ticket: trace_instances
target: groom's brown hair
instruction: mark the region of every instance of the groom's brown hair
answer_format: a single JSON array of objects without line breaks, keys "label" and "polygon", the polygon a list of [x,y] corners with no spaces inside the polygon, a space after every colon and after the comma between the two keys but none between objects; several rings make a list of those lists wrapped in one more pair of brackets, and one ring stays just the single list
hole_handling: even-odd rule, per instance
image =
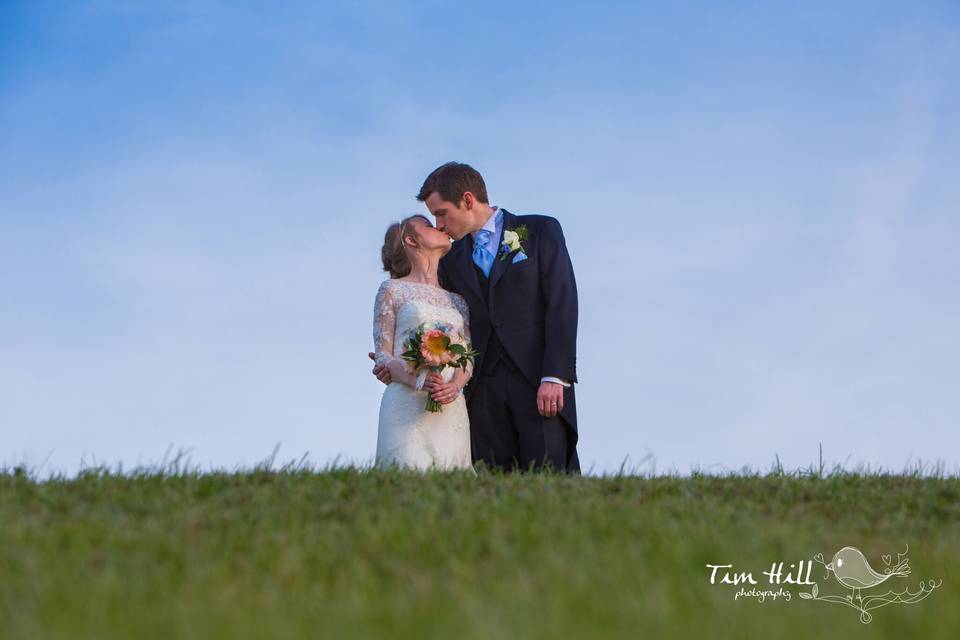
[{"label": "groom's brown hair", "polygon": [[417,196],[418,201],[424,202],[433,192],[437,192],[442,200],[458,205],[466,192],[472,193],[480,203],[489,204],[485,183],[480,173],[467,164],[455,162],[448,162],[435,169],[425,180]]}]

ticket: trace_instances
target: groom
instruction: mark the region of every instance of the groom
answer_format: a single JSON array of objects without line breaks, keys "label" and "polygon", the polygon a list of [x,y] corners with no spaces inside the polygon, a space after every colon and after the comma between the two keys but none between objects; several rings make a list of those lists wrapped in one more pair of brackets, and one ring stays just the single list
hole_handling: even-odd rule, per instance
[{"label": "groom", "polygon": [[[578,309],[576,282],[561,227],[556,219],[541,215],[517,216],[489,204],[484,180],[476,170],[465,164],[450,162],[439,167],[426,178],[417,197],[436,218],[436,227],[455,239],[451,250],[439,263],[438,273],[441,286],[464,297],[469,304],[471,341],[478,354],[471,382],[464,389],[470,419],[472,460],[503,469],[539,469],[546,465],[568,473],[580,473],[576,445],[578,438],[574,387]],[[385,384],[391,380],[386,367],[375,367],[374,374]]]}]

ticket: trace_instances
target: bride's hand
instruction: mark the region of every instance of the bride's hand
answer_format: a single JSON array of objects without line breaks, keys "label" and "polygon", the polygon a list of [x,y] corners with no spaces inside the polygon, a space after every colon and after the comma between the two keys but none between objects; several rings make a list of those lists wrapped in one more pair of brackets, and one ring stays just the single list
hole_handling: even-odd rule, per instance
[{"label": "bride's hand", "polygon": [[432,393],[433,389],[444,383],[442,376],[436,372],[430,372],[426,375],[422,389]]},{"label": "bride's hand", "polygon": [[460,392],[459,388],[454,382],[444,383],[442,381],[438,384],[434,384],[431,396],[433,400],[441,404],[447,404],[451,403],[456,399]]}]

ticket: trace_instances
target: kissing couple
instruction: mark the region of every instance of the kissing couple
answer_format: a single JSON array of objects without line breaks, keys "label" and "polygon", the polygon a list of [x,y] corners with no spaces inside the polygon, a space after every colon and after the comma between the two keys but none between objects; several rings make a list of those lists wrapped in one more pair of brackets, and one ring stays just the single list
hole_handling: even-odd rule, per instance
[{"label": "kissing couple", "polygon": [[489,203],[485,182],[479,172],[467,164],[449,162],[435,169],[425,180],[417,196],[433,216],[413,215],[389,225],[381,252],[384,270],[391,275],[376,291],[374,315],[374,375],[387,386],[380,402],[376,466],[400,466],[426,470],[471,468],[475,464],[507,471],[536,471],[546,469],[572,474],[580,474],[575,396],[578,301],[574,272],[559,221],[544,215],[516,215]]}]

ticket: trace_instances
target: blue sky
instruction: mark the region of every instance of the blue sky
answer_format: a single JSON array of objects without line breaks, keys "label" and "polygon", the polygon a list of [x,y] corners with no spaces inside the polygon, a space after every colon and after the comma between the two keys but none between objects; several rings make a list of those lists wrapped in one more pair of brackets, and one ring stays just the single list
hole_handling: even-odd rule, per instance
[{"label": "blue sky", "polygon": [[960,337],[960,180],[960,8],[954,3],[550,3],[476,3],[473,7],[426,2],[285,3],[33,2],[0,2],[0,461],[74,471],[82,461],[130,465],[160,461],[168,447],[187,449],[196,465],[230,467],[262,461],[280,443],[279,459],[371,461],[381,387],[369,374],[373,296],[383,277],[377,260],[384,227],[399,216],[425,210],[413,197],[426,173],[448,159],[470,162],[485,175],[493,203],[517,213],[548,213],[562,221],[577,274],[581,305],[578,365],[582,463],[597,473],[632,465],[648,470],[768,468],[777,455],[788,468],[810,464],[821,441],[827,461],[897,468],[918,462],[960,465]]}]

